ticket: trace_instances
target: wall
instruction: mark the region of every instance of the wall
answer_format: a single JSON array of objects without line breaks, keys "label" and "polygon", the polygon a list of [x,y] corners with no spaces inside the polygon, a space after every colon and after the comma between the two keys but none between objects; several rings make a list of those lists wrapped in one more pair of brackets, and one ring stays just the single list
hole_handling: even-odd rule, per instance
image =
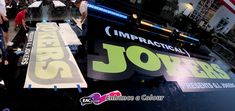
[{"label": "wall", "polygon": [[[222,5],[216,12],[214,16],[213,16],[209,22],[209,25],[213,27],[216,27],[218,23],[221,19],[226,18],[228,17],[229,19],[229,24],[227,25],[226,26],[222,31],[224,33],[226,33],[230,31],[235,24],[235,14],[234,14],[224,6]],[[184,14],[186,15],[190,14],[193,10],[188,8],[186,4],[191,3],[193,4],[193,8],[195,9],[200,0],[178,0],[179,4],[178,3],[179,8],[178,11],[175,12],[175,14],[182,13],[184,10],[185,12]]]},{"label": "wall", "polygon": [[232,30],[232,28],[235,23],[235,14],[234,14],[224,6],[221,6],[217,11],[214,16],[213,16],[209,22],[209,25],[213,27],[216,27],[218,23],[221,19],[226,18],[228,17],[229,19],[229,24],[225,26],[225,27],[222,31],[223,33],[227,33],[231,28]]}]

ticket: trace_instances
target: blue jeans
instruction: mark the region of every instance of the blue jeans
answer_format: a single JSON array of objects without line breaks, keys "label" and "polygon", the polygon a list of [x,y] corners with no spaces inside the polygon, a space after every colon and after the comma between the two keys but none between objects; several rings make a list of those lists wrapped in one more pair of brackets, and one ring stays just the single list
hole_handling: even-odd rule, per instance
[{"label": "blue jeans", "polygon": [[3,60],[7,60],[7,51],[5,47],[5,44],[3,38],[3,31],[1,26],[0,29],[0,48],[2,52]]}]

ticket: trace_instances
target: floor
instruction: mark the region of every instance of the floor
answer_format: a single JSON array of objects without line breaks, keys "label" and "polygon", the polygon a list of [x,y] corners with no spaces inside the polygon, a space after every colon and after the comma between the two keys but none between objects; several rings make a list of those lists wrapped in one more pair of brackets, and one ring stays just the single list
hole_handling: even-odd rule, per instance
[{"label": "floor", "polygon": [[9,18],[9,34],[10,40],[13,40],[17,33],[18,32],[14,30],[15,26],[14,21],[15,20],[11,18],[10,20]]}]

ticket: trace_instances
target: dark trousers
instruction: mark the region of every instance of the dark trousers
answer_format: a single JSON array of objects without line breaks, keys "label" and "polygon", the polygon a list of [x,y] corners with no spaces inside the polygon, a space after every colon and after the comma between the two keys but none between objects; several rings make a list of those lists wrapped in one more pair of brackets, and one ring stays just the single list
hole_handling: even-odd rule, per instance
[{"label": "dark trousers", "polygon": [[16,27],[20,29],[19,30],[16,36],[13,41],[14,41],[14,45],[19,46],[21,48],[23,48],[24,45],[26,40],[27,40],[26,33],[28,32],[28,28],[26,31],[22,25],[20,25]]},{"label": "dark trousers", "polygon": [[0,27],[0,48],[2,52],[3,60],[7,60],[7,50],[6,50],[4,41],[3,36],[3,32],[1,26]]}]

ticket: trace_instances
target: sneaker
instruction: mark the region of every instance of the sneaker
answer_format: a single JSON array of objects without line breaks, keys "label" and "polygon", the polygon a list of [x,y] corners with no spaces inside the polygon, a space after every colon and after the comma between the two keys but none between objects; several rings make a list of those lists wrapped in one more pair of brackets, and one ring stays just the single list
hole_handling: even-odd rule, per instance
[{"label": "sneaker", "polygon": [[16,31],[19,31],[20,30],[19,26],[17,26],[13,29]]},{"label": "sneaker", "polygon": [[4,62],[4,65],[8,65],[9,63],[6,59]]},{"label": "sneaker", "polygon": [[4,85],[4,81],[2,80],[0,80],[0,85]]},{"label": "sneaker", "polygon": [[15,43],[12,42],[9,42],[8,41],[7,46],[11,46]]}]

